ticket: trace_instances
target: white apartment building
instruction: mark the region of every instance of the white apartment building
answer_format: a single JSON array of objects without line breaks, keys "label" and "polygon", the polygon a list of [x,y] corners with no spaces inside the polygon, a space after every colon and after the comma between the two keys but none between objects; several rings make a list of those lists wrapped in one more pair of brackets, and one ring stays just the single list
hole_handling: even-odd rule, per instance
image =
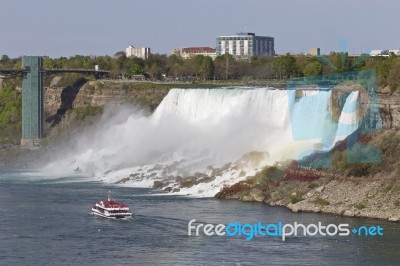
[{"label": "white apartment building", "polygon": [[136,48],[132,46],[128,46],[130,47],[126,48],[126,56],[129,57],[135,57],[144,59],[148,59],[148,58],[150,54],[150,48],[146,47],[142,48]]}]

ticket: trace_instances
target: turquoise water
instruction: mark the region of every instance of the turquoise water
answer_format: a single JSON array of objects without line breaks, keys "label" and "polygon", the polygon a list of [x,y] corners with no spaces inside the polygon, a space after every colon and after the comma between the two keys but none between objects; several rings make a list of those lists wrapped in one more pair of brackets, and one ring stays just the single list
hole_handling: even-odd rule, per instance
[{"label": "turquoise water", "polygon": [[[263,204],[216,200],[212,198],[201,199],[172,196],[160,196],[147,189],[137,189],[122,187],[114,187],[100,183],[82,180],[72,177],[57,179],[39,179],[27,176],[17,172],[0,174],[0,265],[7,265],[400,265],[400,224],[390,223],[376,220],[336,217],[331,215],[313,214],[294,214],[283,208],[272,208]],[[236,221],[243,223],[255,223],[259,221],[266,223],[282,221],[286,223],[300,222],[306,224],[319,222],[328,223],[348,223],[354,226],[380,224],[384,229],[384,237],[358,237],[353,235],[346,237],[289,237],[284,243],[280,238],[256,237],[251,241],[247,241],[242,237],[207,237],[203,235],[196,237],[187,235],[187,226],[191,218],[203,223],[226,224]],[[111,188],[113,197],[130,205],[134,215],[133,219],[122,221],[110,220],[89,215],[90,209],[94,202],[105,197]]]}]

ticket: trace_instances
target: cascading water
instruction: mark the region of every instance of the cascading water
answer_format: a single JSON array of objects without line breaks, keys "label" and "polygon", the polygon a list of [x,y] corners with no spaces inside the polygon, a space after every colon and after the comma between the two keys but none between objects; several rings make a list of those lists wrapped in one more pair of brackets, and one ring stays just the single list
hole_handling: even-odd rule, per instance
[{"label": "cascading water", "polygon": [[297,159],[299,155],[309,150],[325,150],[331,148],[337,140],[342,139],[357,129],[357,112],[352,109],[358,98],[357,92],[350,93],[345,102],[339,122],[333,119],[329,107],[332,91],[324,90],[289,91],[270,88],[220,88],[218,89],[172,89],[163,100],[152,116],[147,117],[137,112],[122,112],[116,116],[102,119],[95,128],[81,135],[77,140],[78,144],[73,150],[63,151],[62,159],[56,159],[44,169],[48,171],[60,170],[70,172],[78,167],[86,174],[105,181],[121,183],[133,186],[154,186],[178,193],[202,196],[214,196],[223,184],[230,185],[254,174],[266,165],[282,160]]}]

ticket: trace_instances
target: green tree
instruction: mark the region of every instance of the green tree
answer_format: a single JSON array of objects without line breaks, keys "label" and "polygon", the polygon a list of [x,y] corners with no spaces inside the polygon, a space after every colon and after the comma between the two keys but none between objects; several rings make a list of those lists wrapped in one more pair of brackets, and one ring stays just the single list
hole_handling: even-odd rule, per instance
[{"label": "green tree", "polygon": [[157,79],[161,78],[162,70],[157,64],[154,64],[149,67],[148,66],[146,72],[150,75],[151,79]]},{"label": "green tree", "polygon": [[145,72],[143,68],[144,67],[142,67],[138,64],[137,63],[133,63],[128,70],[128,77],[132,77],[132,75],[141,75],[145,74]]},{"label": "green tree", "polygon": [[349,57],[347,52],[341,52],[339,53],[333,53],[335,60],[336,72],[339,73],[347,72],[352,70],[352,65],[351,58]]},{"label": "green tree", "polygon": [[400,61],[396,60],[393,64],[387,77],[387,82],[390,87],[392,93],[400,88]]},{"label": "green tree", "polygon": [[287,78],[291,78],[291,77],[299,75],[299,72],[298,67],[296,62],[296,58],[292,55],[288,53],[286,55],[274,58],[272,62],[272,66],[273,70],[275,73],[276,77],[280,79]]},{"label": "green tree", "polygon": [[203,62],[205,58],[203,55],[199,55],[192,57],[186,61],[191,62],[192,68],[192,76],[198,77],[199,74],[202,74],[202,68]]},{"label": "green tree", "polygon": [[113,62],[113,58],[109,56],[97,56],[95,60],[95,64],[99,66],[100,69],[105,70],[111,71],[112,70]]},{"label": "green tree", "polygon": [[296,62],[296,58],[292,55],[288,53],[283,57],[283,64],[287,79],[288,78],[295,76],[297,76],[299,71],[298,72],[298,67]]},{"label": "green tree", "polygon": [[[167,62],[168,58],[166,55],[154,54],[150,54],[148,59],[145,60],[145,66],[148,70],[149,69],[154,65],[156,65],[161,73],[166,73],[167,71]],[[155,68],[154,66],[153,68]]]},{"label": "green tree", "polygon": [[167,67],[167,74],[170,76],[180,77],[181,75],[181,70],[183,63],[183,59],[173,54],[168,57],[167,62],[166,69]]},{"label": "green tree", "polygon": [[397,56],[392,54],[387,58],[380,58],[379,57],[380,61],[376,66],[376,70],[378,78],[379,85],[384,86],[390,85],[388,83],[388,78],[393,67],[397,60]]},{"label": "green tree", "polygon": [[203,78],[203,79],[208,80],[213,79],[214,75],[214,69],[215,71],[214,64],[212,58],[207,56],[202,61],[200,68],[200,72]]},{"label": "green tree", "polygon": [[2,64],[3,63],[7,63],[10,62],[10,59],[8,55],[2,55],[0,60]]},{"label": "green tree", "polygon": [[119,51],[114,54],[114,58],[118,58],[116,59],[123,57],[121,58],[126,58],[126,53],[123,51]]},{"label": "green tree", "polygon": [[235,61],[235,60],[232,55],[228,54],[224,54],[224,55],[217,56],[215,60],[214,59],[215,71],[216,77],[219,79],[226,79],[232,78]]},{"label": "green tree", "polygon": [[8,57],[10,56],[6,55],[2,55],[0,59],[0,67],[7,68],[12,68],[15,63],[18,59],[12,59]]},{"label": "green tree", "polygon": [[250,65],[247,68],[246,79],[256,78],[259,79],[265,79],[272,78],[272,57],[261,57],[259,58],[255,57],[250,61]]},{"label": "green tree", "polygon": [[304,76],[315,76],[322,75],[322,65],[318,62],[312,62],[310,63],[309,63],[304,67],[303,72]]}]

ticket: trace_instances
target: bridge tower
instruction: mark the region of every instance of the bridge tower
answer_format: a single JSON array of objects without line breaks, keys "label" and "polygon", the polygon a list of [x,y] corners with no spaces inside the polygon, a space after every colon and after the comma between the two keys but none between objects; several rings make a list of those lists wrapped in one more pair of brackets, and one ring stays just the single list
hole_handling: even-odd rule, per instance
[{"label": "bridge tower", "polygon": [[22,66],[24,70],[22,86],[22,133],[21,146],[26,147],[32,147],[38,145],[40,141],[40,139],[44,137],[43,132],[43,58],[39,56],[23,56],[22,61]]}]

